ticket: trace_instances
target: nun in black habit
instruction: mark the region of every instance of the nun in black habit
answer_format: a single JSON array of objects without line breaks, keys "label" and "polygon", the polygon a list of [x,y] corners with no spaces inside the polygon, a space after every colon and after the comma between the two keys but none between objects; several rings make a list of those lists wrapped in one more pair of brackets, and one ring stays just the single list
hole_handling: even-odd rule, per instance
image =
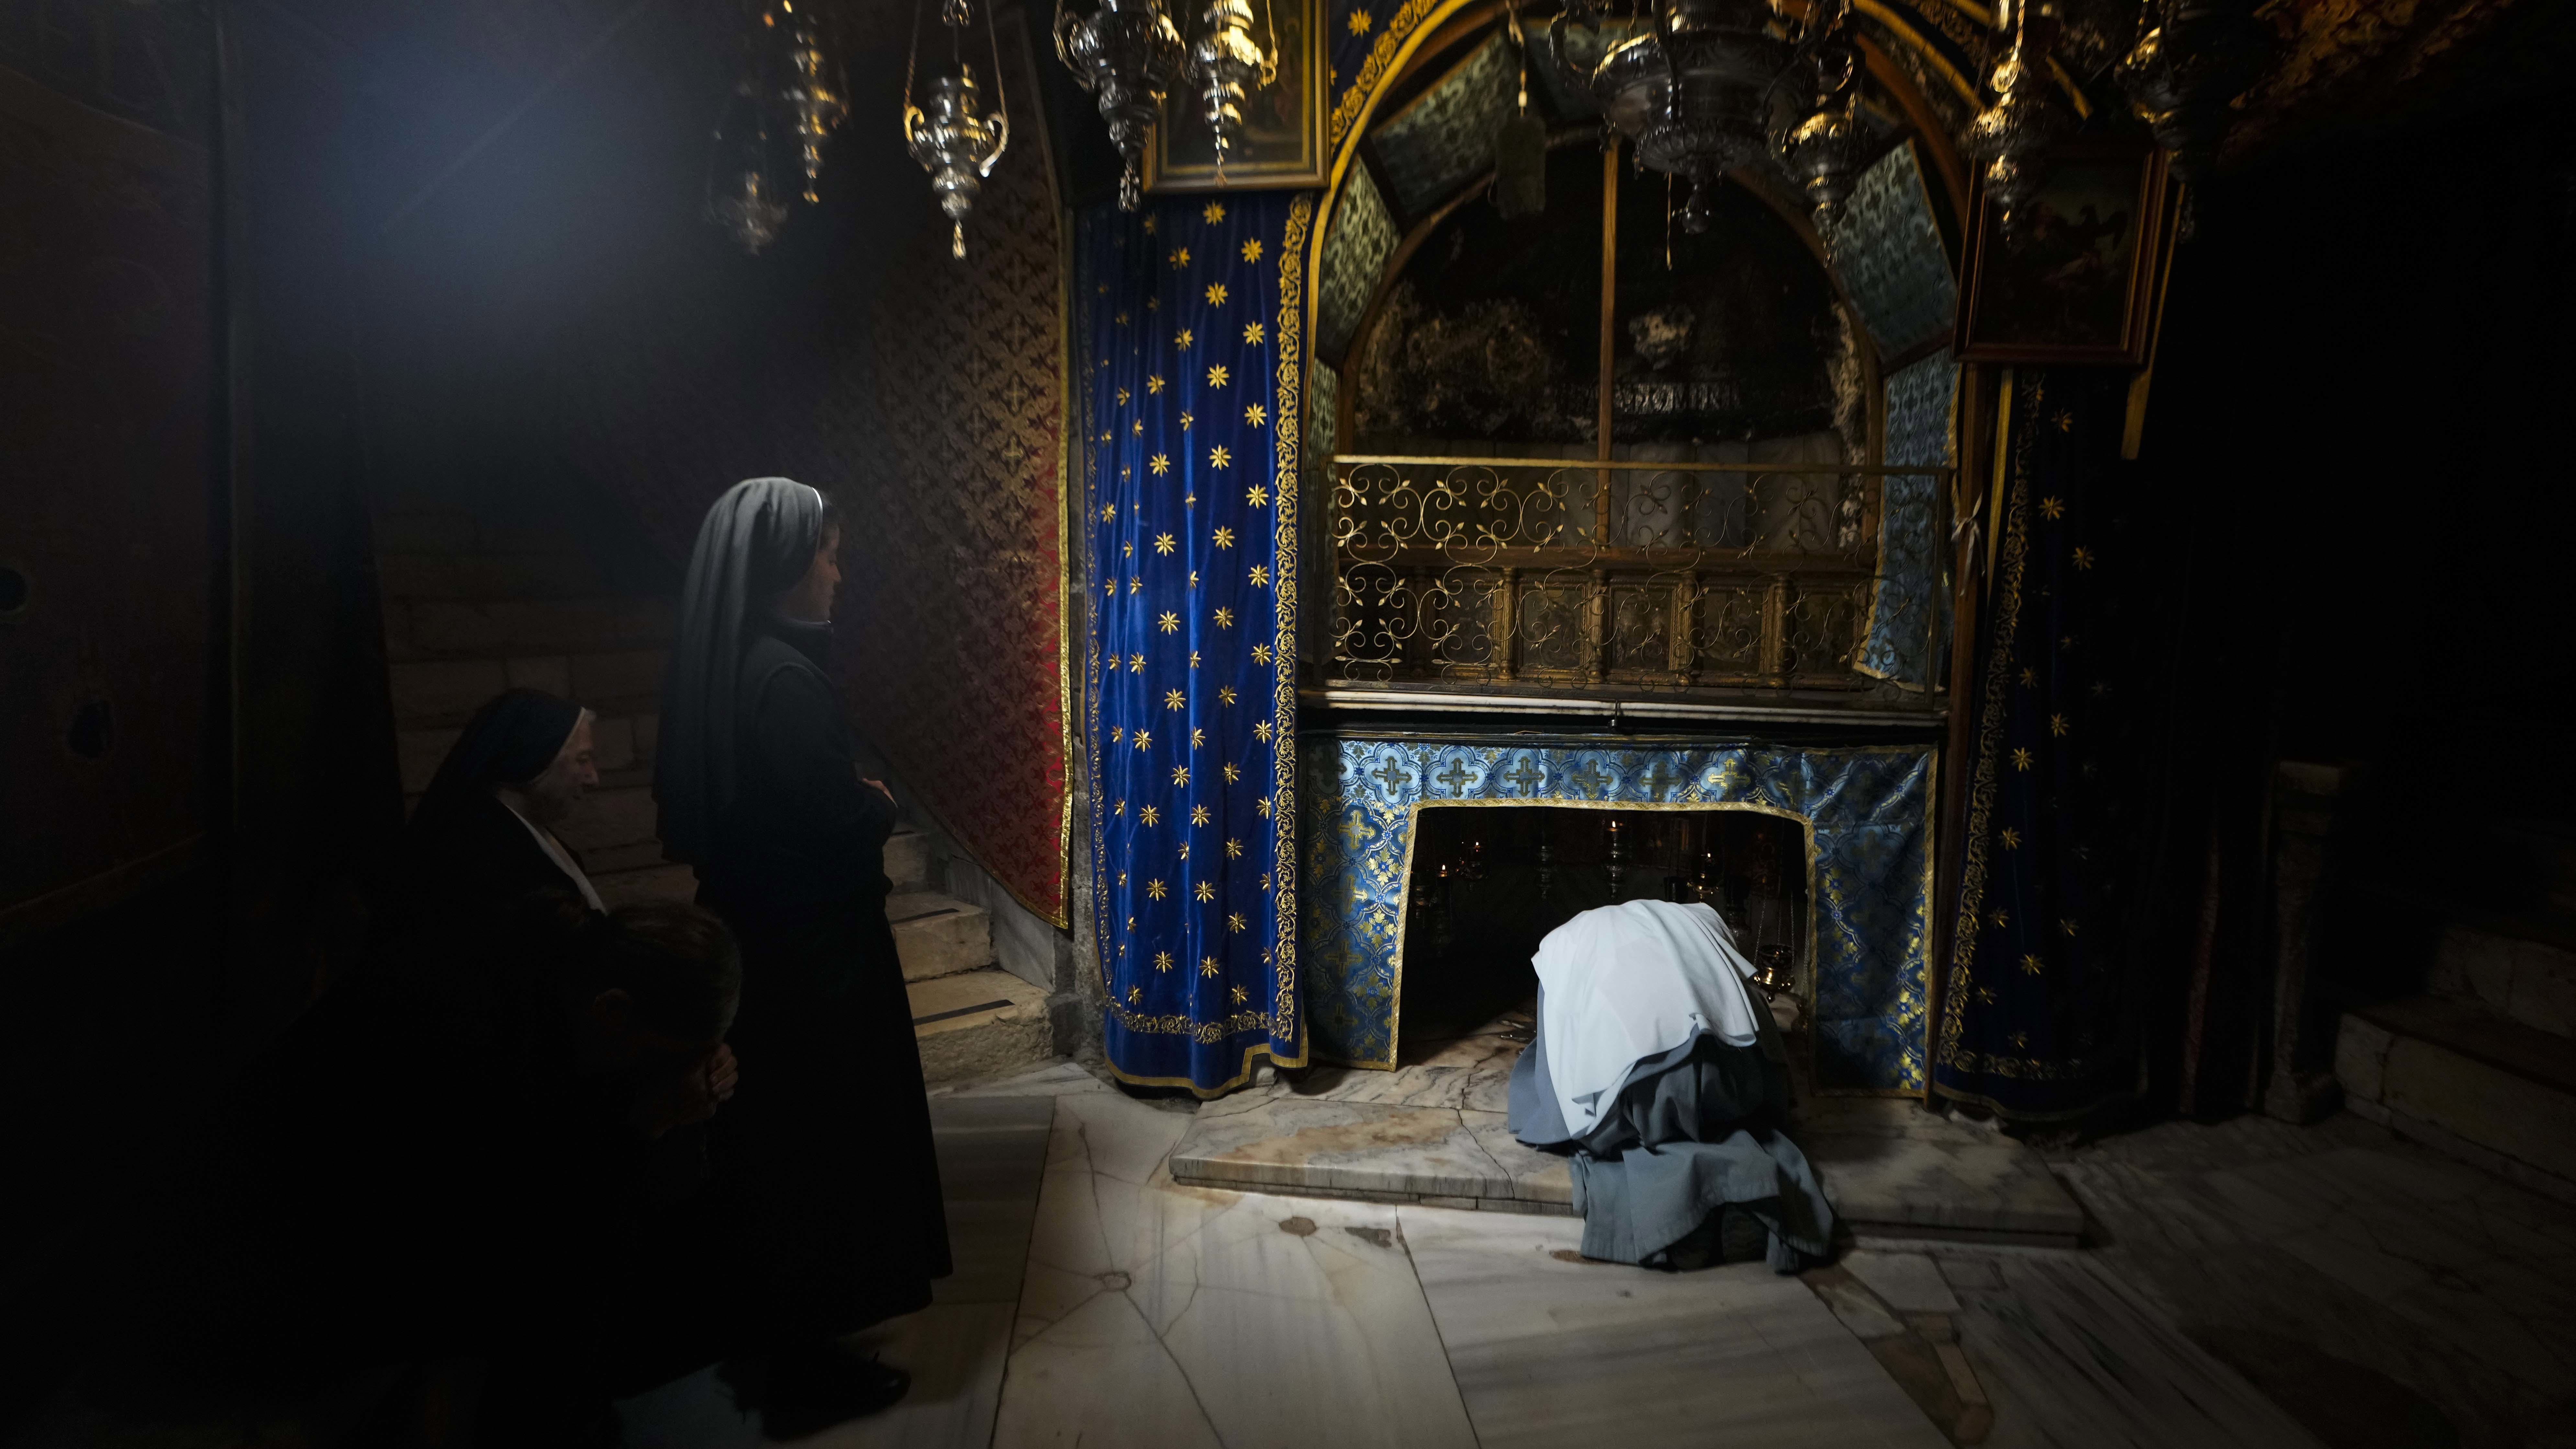
[{"label": "nun in black habit", "polygon": [[710,1133],[716,1173],[739,1221],[748,1350],[763,1361],[759,1402],[769,1434],[782,1439],[885,1406],[903,1393],[903,1375],[840,1351],[835,1338],[930,1303],[930,1282],[952,1270],[925,1093],[902,974],[888,920],[883,852],[896,812],[884,787],[861,777],[838,693],[826,673],[839,530],[817,490],[780,477],[740,482],[710,508],[693,549],[665,691],[655,776],[666,853],[695,867],[701,903],[722,915],[743,945],[743,1001],[731,1040],[744,1065],[743,1086]]},{"label": "nun in black habit", "polygon": [[599,775],[593,759],[592,713],[552,694],[512,688],[480,707],[444,759],[403,833],[394,888],[384,893],[373,933],[379,945],[415,935],[503,931],[531,892],[570,890],[594,913],[605,909],[577,856],[552,833]]}]

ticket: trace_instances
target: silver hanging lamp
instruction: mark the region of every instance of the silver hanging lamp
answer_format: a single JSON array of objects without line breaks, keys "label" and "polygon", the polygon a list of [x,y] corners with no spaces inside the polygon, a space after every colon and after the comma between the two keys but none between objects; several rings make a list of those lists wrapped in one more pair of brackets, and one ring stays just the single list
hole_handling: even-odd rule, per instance
[{"label": "silver hanging lamp", "polygon": [[1133,212],[1141,204],[1143,155],[1165,98],[1180,75],[1187,56],[1179,33],[1156,0],[1104,0],[1087,16],[1075,19],[1059,0],[1053,30],[1059,59],[1072,71],[1078,84],[1093,96],[1124,163],[1117,196],[1121,209]]},{"label": "silver hanging lamp", "polygon": [[961,260],[967,255],[962,224],[1008,143],[1008,120],[997,40],[988,0],[987,23],[997,101],[991,110],[978,113],[978,86],[962,56],[962,31],[971,21],[970,0],[943,0],[941,22],[950,32],[953,70],[939,74],[933,82],[927,111],[913,104],[913,80],[918,54],[921,0],[917,0],[912,50],[907,62],[902,129],[910,156],[930,172],[932,189],[952,226],[952,256]]}]

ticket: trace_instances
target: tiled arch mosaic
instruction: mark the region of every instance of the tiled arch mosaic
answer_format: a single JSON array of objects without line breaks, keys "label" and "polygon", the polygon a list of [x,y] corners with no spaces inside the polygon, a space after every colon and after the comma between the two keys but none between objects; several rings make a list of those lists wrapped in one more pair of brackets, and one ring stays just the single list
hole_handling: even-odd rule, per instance
[{"label": "tiled arch mosaic", "polygon": [[1910,1092],[1923,1088],[1936,757],[1932,746],[1821,748],[1570,737],[1493,739],[1343,732],[1300,739],[1306,893],[1301,925],[1302,980],[1315,1054],[1325,1059],[1378,1068],[1395,1065],[1407,880],[1418,818],[1423,809],[1523,804],[1606,809],[1744,809],[1795,818],[1806,830],[1813,923],[1806,959],[1814,964],[1817,1084],[1831,1090]]}]

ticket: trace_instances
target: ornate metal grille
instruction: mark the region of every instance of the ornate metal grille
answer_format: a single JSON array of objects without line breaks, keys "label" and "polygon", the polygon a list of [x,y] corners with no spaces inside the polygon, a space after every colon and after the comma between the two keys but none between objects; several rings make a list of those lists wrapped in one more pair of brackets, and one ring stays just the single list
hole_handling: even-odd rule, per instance
[{"label": "ornate metal grille", "polygon": [[1326,672],[1334,684],[1478,683],[1563,689],[1757,691],[1868,689],[1877,681],[1856,669],[1878,579],[1881,479],[1892,474],[1944,474],[1948,470],[1865,466],[1447,457],[1351,456],[1336,458],[1328,524],[1333,572]]}]

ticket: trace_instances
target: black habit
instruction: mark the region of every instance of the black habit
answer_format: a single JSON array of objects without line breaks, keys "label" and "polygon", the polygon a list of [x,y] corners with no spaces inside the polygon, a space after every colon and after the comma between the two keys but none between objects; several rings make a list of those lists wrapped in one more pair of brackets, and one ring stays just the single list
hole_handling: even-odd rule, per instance
[{"label": "black habit", "polygon": [[667,849],[697,866],[701,903],[724,917],[743,947],[743,1001],[730,1039],[743,1066],[740,1089],[708,1128],[716,1185],[741,1233],[749,1332],[772,1349],[848,1332],[929,1304],[931,1281],[952,1269],[911,1008],[887,917],[883,848],[895,822],[893,803],[858,779],[854,742],[825,669],[829,626],[778,620],[765,605],[803,574],[822,535],[821,499],[809,487],[775,479],[740,484],[712,509],[693,558],[665,711],[657,780]]}]

